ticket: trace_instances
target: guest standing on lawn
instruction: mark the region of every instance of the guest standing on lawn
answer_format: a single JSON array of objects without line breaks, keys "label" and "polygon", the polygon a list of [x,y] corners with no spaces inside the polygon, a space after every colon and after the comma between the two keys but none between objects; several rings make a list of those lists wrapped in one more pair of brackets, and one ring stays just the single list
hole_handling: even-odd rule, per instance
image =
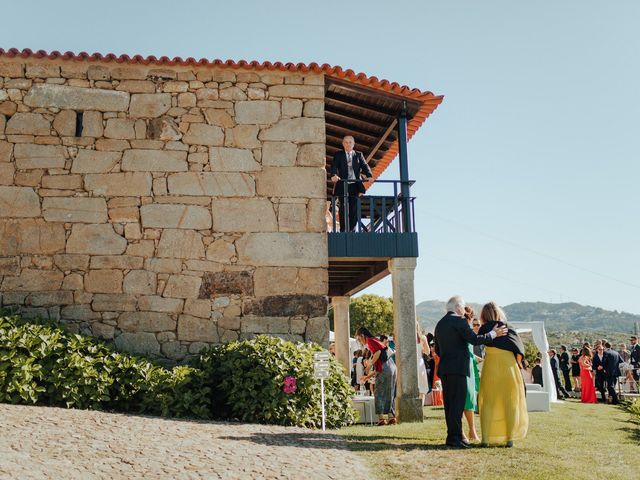
[{"label": "guest standing on lawn", "polygon": [[570,375],[570,358],[569,354],[565,345],[560,345],[559,365],[559,369],[563,376],[564,384],[564,388],[567,392],[573,389],[571,382]]},{"label": "guest standing on lawn", "polygon": [[541,360],[540,358],[536,358],[534,362],[534,366],[532,369],[532,375],[533,383],[538,385],[543,386],[543,373],[541,365]]},{"label": "guest standing on lawn", "polygon": [[558,400],[563,400],[569,396],[569,394],[563,386],[560,380],[558,371],[559,369],[559,362],[557,353],[555,349],[549,349],[548,353],[550,361],[550,365],[555,386]]},{"label": "guest standing on lawn", "polygon": [[[520,370],[524,356],[524,346],[518,334],[512,329],[508,329],[508,335],[495,339],[492,344],[486,347],[484,359],[478,400],[483,444],[488,445],[506,444],[507,447],[512,447],[514,441],[525,438],[528,428],[528,417],[525,393],[525,386]],[[481,323],[480,334],[487,333],[493,329],[506,326],[506,316],[500,307],[493,301],[483,306],[480,318]]]},{"label": "guest standing on lawn", "polygon": [[447,313],[437,324],[435,330],[435,349],[440,358],[437,374],[441,377],[442,381],[447,432],[446,445],[456,448],[469,448],[469,444],[463,441],[462,420],[466,397],[468,376],[470,376],[470,355],[468,345],[489,344],[498,336],[506,335],[507,329],[499,326],[484,335],[476,335],[463,316],[465,312],[465,303],[461,296],[454,296],[447,302]]},{"label": "guest standing on lawn", "polygon": [[[469,430],[468,438],[463,436],[464,441],[469,442],[469,440],[476,441],[480,440],[476,430],[474,414],[478,408],[477,397],[479,389],[480,379],[478,364],[474,351],[474,347],[470,344],[468,344],[470,359],[470,374],[467,378],[467,392],[464,409],[464,417],[466,418]],[[465,313],[464,317],[468,320],[469,325],[473,330],[473,323],[476,322],[475,313],[471,307],[465,305]]]},{"label": "guest standing on lawn", "polygon": [[416,341],[418,377],[418,388],[422,405],[424,405],[425,396],[429,391],[429,384],[426,365],[423,358],[431,353],[426,337],[422,332],[422,330],[418,322],[416,320],[416,326],[417,336]]},{"label": "guest standing on lawn", "polygon": [[572,348],[571,363],[571,374],[573,378],[574,384],[574,392],[579,392],[581,387],[580,380],[581,371],[579,363],[580,356],[578,348]]},{"label": "guest standing on lawn", "polygon": [[595,388],[600,394],[600,400],[602,403],[606,403],[606,373],[603,366],[604,360],[604,344],[600,341],[595,342],[595,353],[592,359],[592,368],[595,379]]},{"label": "guest standing on lawn", "polygon": [[612,404],[618,404],[619,401],[616,389],[617,382],[620,375],[620,365],[622,362],[618,352],[612,349],[610,343],[606,342],[604,345],[605,349],[603,363],[603,368],[605,373],[607,389]]},{"label": "guest standing on lawn", "polygon": [[[357,341],[366,346],[372,354],[370,361],[365,369],[364,373],[363,380],[367,380],[376,374],[374,398],[375,396],[375,411],[379,417],[378,426],[387,424],[391,425],[397,423],[394,406],[396,382],[396,366],[394,362],[389,359],[387,347],[375,337],[364,327],[360,327],[356,333],[356,337]],[[385,415],[388,415],[388,419],[385,419]]]},{"label": "guest standing on lawn", "polygon": [[581,372],[581,403],[597,403],[596,393],[595,391],[592,367],[592,357],[590,347],[583,347],[579,361]]}]

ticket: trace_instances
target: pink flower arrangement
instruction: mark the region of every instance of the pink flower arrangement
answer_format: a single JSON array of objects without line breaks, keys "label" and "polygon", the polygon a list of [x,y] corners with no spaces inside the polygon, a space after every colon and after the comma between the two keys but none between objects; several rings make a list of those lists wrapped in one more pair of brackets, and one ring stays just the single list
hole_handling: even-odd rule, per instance
[{"label": "pink flower arrangement", "polygon": [[295,377],[291,376],[287,376],[284,380],[283,385],[283,391],[285,394],[289,394],[294,393],[297,391],[297,381]]}]

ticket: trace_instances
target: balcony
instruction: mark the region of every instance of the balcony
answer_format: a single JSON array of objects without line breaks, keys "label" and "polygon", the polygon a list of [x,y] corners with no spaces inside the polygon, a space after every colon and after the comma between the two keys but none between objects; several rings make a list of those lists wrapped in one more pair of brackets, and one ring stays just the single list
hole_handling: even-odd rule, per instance
[{"label": "balcony", "polygon": [[[401,193],[401,182],[394,180],[377,180],[372,183],[390,190],[387,195],[340,196],[332,195],[329,210],[331,220],[328,231],[329,258],[378,258],[387,259],[397,257],[418,257],[417,234],[415,230],[414,203],[416,197],[404,197]],[[341,180],[345,185],[344,191],[347,192],[346,181]],[[414,181],[409,181],[407,187],[413,185]]]},{"label": "balcony", "polygon": [[372,190],[380,190],[383,194],[356,196],[331,196],[328,210],[329,296],[350,296],[367,287],[389,274],[388,263],[390,259],[401,257],[418,257],[418,240],[415,225],[414,207],[415,197],[402,195],[402,191],[408,192],[414,181],[403,182],[394,180],[377,180],[372,182],[376,187]]},{"label": "balcony", "polygon": [[[345,79],[327,78],[325,82],[326,166],[327,176],[329,279],[329,296],[333,297],[353,295],[389,274],[390,259],[416,258],[418,254],[418,243],[414,215],[414,198],[410,195],[409,165],[407,151],[407,141],[443,99],[407,89],[396,90],[356,84]],[[331,174],[334,156],[343,149],[343,138],[347,135],[355,137],[355,150],[360,151],[372,172],[374,180],[364,183],[367,194],[363,196],[336,196]],[[394,163],[399,168],[398,180],[378,180],[381,174]]]},{"label": "balcony", "polygon": [[[336,356],[348,372],[352,366],[349,348],[350,321],[349,316],[349,298],[386,276],[391,274],[394,306],[394,333],[398,347],[396,358],[401,378],[405,379],[399,389],[398,403],[402,421],[421,421],[423,416],[416,383],[411,381],[416,375],[414,275],[418,253],[417,233],[414,217],[414,199],[409,192],[413,183],[410,179],[407,142],[442,101],[443,97],[383,82],[361,83],[345,76],[325,78],[326,169],[327,177],[329,289],[334,315]],[[345,136],[354,136],[355,150],[361,153],[375,180],[364,183],[366,196],[336,196],[334,182],[336,170],[341,170],[339,177],[346,178],[344,156],[337,156],[345,147],[343,141]],[[383,181],[378,179],[394,162],[398,169],[398,180]]]}]

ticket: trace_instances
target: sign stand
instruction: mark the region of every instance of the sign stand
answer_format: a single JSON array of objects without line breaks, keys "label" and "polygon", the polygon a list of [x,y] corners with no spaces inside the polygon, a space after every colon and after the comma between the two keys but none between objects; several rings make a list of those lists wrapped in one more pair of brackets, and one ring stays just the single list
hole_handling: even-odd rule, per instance
[{"label": "sign stand", "polygon": [[324,385],[324,380],[325,379],[321,378],[321,394],[322,414],[322,430],[325,431],[325,406]]},{"label": "sign stand", "polygon": [[322,430],[325,431],[325,421],[326,417],[325,410],[325,402],[324,379],[329,377],[329,367],[330,353],[326,351],[314,353],[314,377],[319,378],[321,382],[321,398],[322,420]]}]

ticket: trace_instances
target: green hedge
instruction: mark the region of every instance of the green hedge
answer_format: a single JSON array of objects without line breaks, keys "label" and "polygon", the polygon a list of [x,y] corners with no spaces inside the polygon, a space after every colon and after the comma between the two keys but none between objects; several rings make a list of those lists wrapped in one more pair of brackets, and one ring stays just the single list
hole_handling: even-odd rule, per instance
[{"label": "green hedge", "polygon": [[[0,316],[0,402],[45,405],[72,408],[95,409],[177,417],[231,419],[254,422],[315,427],[320,425],[319,382],[312,378],[312,354],[321,348],[310,344],[294,343],[267,337],[215,346],[205,352],[189,366],[177,366],[169,369],[142,358],[119,352],[96,339],[66,332],[61,326],[28,322],[17,316]],[[331,376],[326,382],[328,427],[337,428],[352,423],[355,415],[349,404],[350,388],[337,363],[333,360]],[[285,393],[284,380],[292,376],[297,384],[295,393]]]},{"label": "green hedge", "polygon": [[16,316],[0,316],[0,402],[36,404],[72,408],[109,410],[167,416],[208,418],[209,393],[203,385],[204,373],[189,366],[179,366],[169,370],[144,359],[118,352],[103,343],[92,338],[69,333],[54,325],[27,322]]}]

